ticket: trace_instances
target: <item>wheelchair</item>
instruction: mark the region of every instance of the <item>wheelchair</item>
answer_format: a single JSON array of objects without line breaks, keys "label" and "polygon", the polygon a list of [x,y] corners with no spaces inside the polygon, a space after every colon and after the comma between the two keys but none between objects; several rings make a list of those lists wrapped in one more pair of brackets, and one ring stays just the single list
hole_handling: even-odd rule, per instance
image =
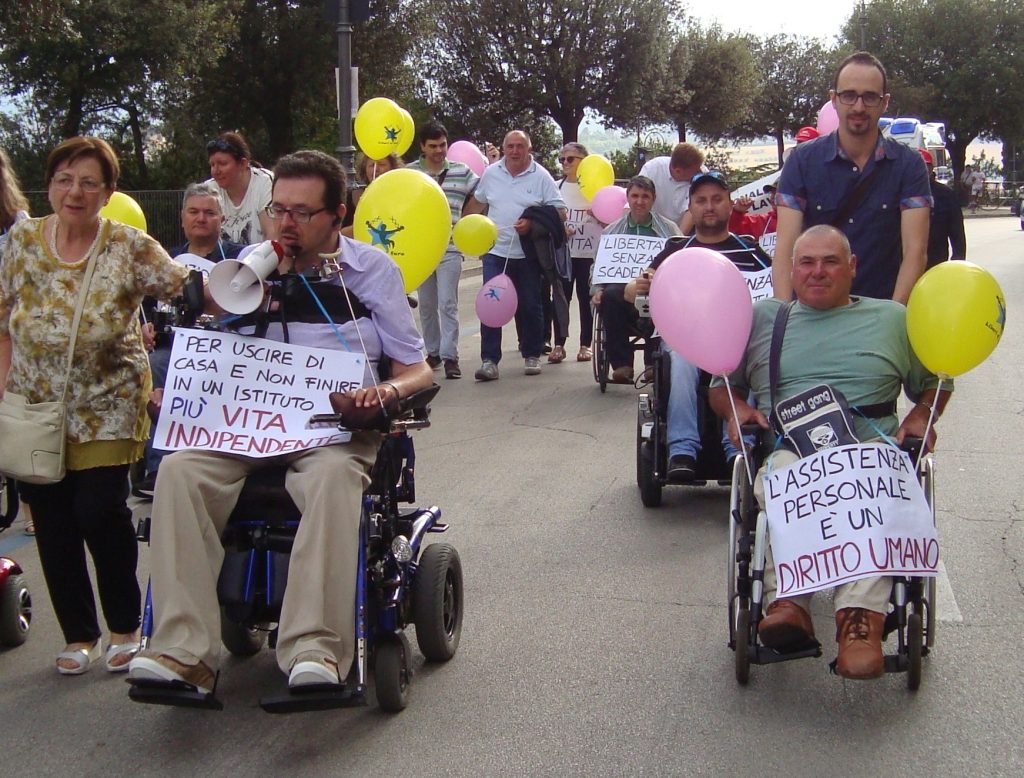
[{"label": "wheelchair", "polygon": [[[610,382],[611,365],[607,349],[607,336],[604,319],[600,306],[592,306],[593,324],[593,339],[591,364],[595,381],[599,386],[601,392],[605,393]],[[643,317],[630,325],[628,333],[628,343],[633,352],[638,351],[648,353],[652,346],[647,342],[653,338],[653,326],[650,319]]]},{"label": "wheelchair", "polygon": [[[671,483],[667,478],[668,460],[667,420],[671,383],[670,353],[664,349],[659,338],[655,341],[652,369],[654,374],[646,390],[638,395],[636,442],[636,480],[644,507],[657,507],[661,504],[663,487]],[[701,450],[696,459],[695,478],[685,485],[704,486],[714,482],[723,487],[730,485],[732,472],[726,461],[722,441],[721,423],[708,404],[708,392],[711,376],[701,370],[698,391],[699,426]]]},{"label": "wheelchair", "polygon": [[[768,524],[766,513],[758,508],[743,457],[738,457],[734,462],[731,492],[727,570],[729,647],[734,651],[734,669],[737,683],[747,685],[750,675],[750,664],[763,665],[803,658],[822,656],[821,645],[816,641],[794,651],[780,652],[768,648],[759,642],[758,626],[764,612],[764,574]],[[906,672],[908,689],[918,690],[922,676],[922,660],[934,645],[936,629],[936,578],[930,577],[895,576],[890,597],[890,609],[885,618],[883,633],[884,668],[886,673]],[[934,520],[935,514],[934,500],[935,482],[932,455],[921,458],[917,473]],[[923,441],[919,439],[906,439],[902,447],[917,462]],[[751,456],[750,468],[755,477],[760,465],[757,455]],[[884,643],[893,633],[897,644],[890,650]],[[744,433],[754,430],[745,428]]]},{"label": "wheelchair", "polygon": [[[24,579],[24,571],[16,561],[0,555],[0,646],[7,647],[19,646],[27,640],[32,618],[32,600],[30,591]],[[18,515],[20,503],[16,483],[0,473],[0,533],[9,528]]]},{"label": "wheelchair", "polygon": [[[411,677],[411,647],[403,629],[415,623],[417,644],[428,661],[443,662],[453,658],[459,646],[463,616],[463,576],[458,550],[446,543],[423,544],[427,534],[447,532],[437,506],[401,512],[399,503],[415,503],[415,453],[410,431],[430,427],[428,403],[440,389],[436,386],[402,400],[399,411],[388,421],[387,434],[370,473],[371,483],[363,495],[354,632],[357,640],[353,665],[344,684],[320,684],[289,690],[288,694],[260,699],[260,707],[273,714],[366,705],[368,670],[372,665],[378,704],[383,711],[396,712],[406,708]],[[248,477],[223,534],[225,556],[218,582],[223,644],[233,656],[254,656],[268,643],[273,649],[287,575],[289,556],[301,515],[284,487],[287,466],[258,471]],[[129,695],[134,701],[222,710],[214,689],[208,696],[184,684],[133,682]],[[147,591],[143,622],[143,644],[152,633],[153,617],[151,592]],[[340,426],[340,414],[318,414],[310,419],[311,426]],[[140,522],[140,539],[148,539],[148,521]]]}]

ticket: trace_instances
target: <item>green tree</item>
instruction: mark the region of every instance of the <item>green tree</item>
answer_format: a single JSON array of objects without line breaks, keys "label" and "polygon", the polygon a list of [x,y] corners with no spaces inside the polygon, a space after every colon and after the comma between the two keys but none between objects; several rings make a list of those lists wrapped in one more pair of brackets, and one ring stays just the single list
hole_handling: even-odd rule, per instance
[{"label": "green tree", "polygon": [[[1024,137],[1024,103],[1017,94],[1024,78],[1024,5],[1017,0],[873,0],[866,8],[867,47],[884,63],[889,75],[891,98],[890,115],[915,116],[926,121],[944,121],[947,129],[947,146],[958,181],[964,166],[967,146],[978,137]],[[854,46],[860,42],[859,14],[854,14],[845,26],[844,34]]]},{"label": "green tree", "polygon": [[486,125],[487,119],[510,128],[512,118],[531,112],[552,118],[562,130],[563,141],[575,140],[586,108],[592,108],[610,116],[617,115],[624,95],[633,96],[643,89],[642,74],[656,72],[663,50],[651,44],[651,37],[669,26],[675,4],[654,0],[435,0],[423,0],[421,11],[431,24],[431,35],[422,41],[416,58],[422,86],[442,114],[463,113],[469,126]]},{"label": "green tree", "polygon": [[827,98],[832,73],[836,59],[835,52],[816,39],[779,34],[752,41],[752,49],[757,75],[749,117],[732,135],[747,138],[769,136],[776,140],[779,168],[783,163],[784,137],[793,135],[800,127],[815,124],[818,111]]},{"label": "green tree", "polygon": [[757,75],[748,38],[730,33],[724,33],[717,24],[705,29],[693,23],[676,41],[671,52],[667,78],[658,99],[667,117],[676,128],[681,141],[686,140],[688,129],[708,140],[717,140],[727,136],[747,118],[757,83]]}]

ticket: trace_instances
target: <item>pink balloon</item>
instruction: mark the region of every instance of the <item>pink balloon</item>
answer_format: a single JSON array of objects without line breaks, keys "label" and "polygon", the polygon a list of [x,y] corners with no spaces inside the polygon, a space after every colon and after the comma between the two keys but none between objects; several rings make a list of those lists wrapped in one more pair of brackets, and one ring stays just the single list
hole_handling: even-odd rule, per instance
[{"label": "pink balloon", "polygon": [[627,197],[625,188],[613,185],[609,185],[598,190],[591,201],[591,210],[594,216],[601,222],[605,224],[610,224],[620,218],[627,205]]},{"label": "pink balloon", "polygon": [[505,274],[499,274],[483,284],[481,289],[476,298],[475,307],[478,317],[482,324],[492,327],[502,327],[514,317],[518,303],[517,292],[510,277]]},{"label": "pink balloon", "polygon": [[839,123],[839,118],[835,108],[831,101],[824,104],[818,113],[817,128],[818,132],[822,135],[828,134],[838,129]]},{"label": "pink balloon", "polygon": [[482,175],[488,163],[487,158],[474,143],[464,140],[459,140],[450,145],[447,152],[447,158],[454,162],[459,162],[466,165],[478,176]]},{"label": "pink balloon", "polygon": [[650,292],[651,316],[660,334],[672,349],[692,363],[712,374],[731,373],[740,363],[749,338],[753,315],[751,298],[745,280],[734,264],[719,253],[710,249],[693,247],[677,251],[664,260],[655,273]]}]

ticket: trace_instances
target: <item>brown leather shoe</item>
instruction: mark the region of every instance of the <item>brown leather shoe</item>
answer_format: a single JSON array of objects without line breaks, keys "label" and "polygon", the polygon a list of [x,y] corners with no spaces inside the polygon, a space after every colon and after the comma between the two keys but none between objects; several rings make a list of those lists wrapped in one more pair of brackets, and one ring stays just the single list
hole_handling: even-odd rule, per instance
[{"label": "brown leather shoe", "polygon": [[809,613],[805,609],[788,599],[776,599],[768,606],[765,617],[759,622],[758,633],[761,641],[766,647],[782,652],[798,650],[815,641],[813,623]]},{"label": "brown leather shoe", "polygon": [[634,369],[630,366],[623,366],[613,369],[610,379],[610,383],[621,384],[632,384],[634,377]]},{"label": "brown leather shoe", "polygon": [[859,680],[866,680],[881,677],[884,673],[884,662],[882,650],[882,638],[884,623],[884,614],[861,608],[846,608],[835,612],[835,618],[837,629],[838,656],[836,662],[836,673],[845,678]]}]

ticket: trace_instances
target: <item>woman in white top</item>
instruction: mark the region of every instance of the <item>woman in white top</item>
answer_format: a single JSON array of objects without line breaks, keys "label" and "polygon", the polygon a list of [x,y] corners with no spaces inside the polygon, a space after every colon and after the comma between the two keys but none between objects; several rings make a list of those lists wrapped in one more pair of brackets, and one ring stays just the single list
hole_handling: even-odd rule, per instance
[{"label": "woman in white top", "polygon": [[265,211],[271,200],[273,179],[270,171],[250,164],[251,152],[247,143],[239,133],[226,132],[206,145],[212,178],[208,182],[218,187],[223,212],[222,235],[224,240],[246,245],[257,243],[274,236],[273,223]]}]

